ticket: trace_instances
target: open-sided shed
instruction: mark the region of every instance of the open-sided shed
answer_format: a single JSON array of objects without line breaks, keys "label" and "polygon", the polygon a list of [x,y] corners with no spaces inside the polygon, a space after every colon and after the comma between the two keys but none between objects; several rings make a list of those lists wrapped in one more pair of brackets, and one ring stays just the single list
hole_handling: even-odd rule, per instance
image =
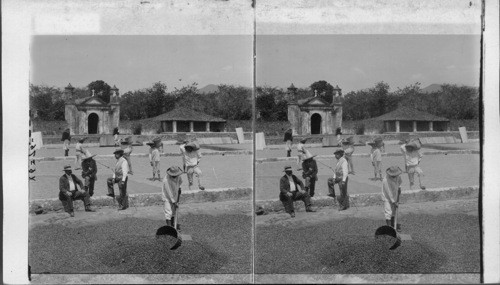
[{"label": "open-sided shed", "polygon": [[401,107],[374,119],[384,121],[385,132],[416,132],[439,131],[449,131],[449,119],[406,107]]},{"label": "open-sided shed", "polygon": [[200,112],[195,111],[191,109],[179,107],[169,112],[165,113],[153,118],[153,120],[160,122],[162,132],[170,132],[174,133],[181,132],[222,132],[225,128],[226,120],[219,118]]}]

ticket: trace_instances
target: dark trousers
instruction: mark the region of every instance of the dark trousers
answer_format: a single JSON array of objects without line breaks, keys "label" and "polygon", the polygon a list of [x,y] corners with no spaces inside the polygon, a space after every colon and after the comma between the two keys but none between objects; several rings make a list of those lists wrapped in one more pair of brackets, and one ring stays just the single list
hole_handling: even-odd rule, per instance
[{"label": "dark trousers", "polygon": [[307,192],[303,194],[299,191],[290,192],[293,194],[291,197],[285,194],[281,193],[280,192],[279,198],[282,202],[287,213],[291,213],[294,212],[294,201],[302,200],[304,203],[306,208],[310,206],[311,204],[310,200],[310,196]]},{"label": "dark trousers", "polygon": [[65,151],[65,155],[63,156],[67,157],[69,153],[69,149],[66,149]]},{"label": "dark trousers", "polygon": [[[128,179],[127,177],[125,181],[123,184],[119,184],[119,193],[120,195],[116,198],[118,202],[120,208],[124,209],[128,208],[128,204],[127,185]],[[107,181],[108,189],[108,194],[113,194],[114,196],[114,185],[115,183],[119,183],[122,179],[123,178],[117,178],[113,179],[111,176]]]},{"label": "dark trousers", "polygon": [[[345,183],[342,183],[342,187],[339,187],[340,191],[340,197],[338,197],[339,206],[341,210],[344,210],[349,208],[349,197],[347,191],[348,182],[348,178],[347,178]],[[341,185],[339,182],[339,186]]]},{"label": "dark trousers", "polygon": [[334,197],[335,197],[335,190],[334,188],[335,184],[339,184],[340,195],[337,199],[339,203],[340,209],[345,209],[349,208],[349,198],[347,193],[348,179],[349,178],[347,178],[345,183],[343,183],[341,188],[340,185],[339,181],[335,181],[333,178],[329,178],[328,181],[329,194]]},{"label": "dark trousers", "polygon": [[85,177],[84,178],[84,186],[89,193],[90,197],[92,197],[94,193],[94,189],[95,181],[96,180],[95,176],[87,176]]},{"label": "dark trousers", "polygon": [[315,191],[316,177],[306,177],[305,180],[305,188],[306,192],[311,196],[309,197],[314,197]]},{"label": "dark trousers", "polygon": [[89,192],[81,191],[74,190],[69,192],[73,193],[72,194],[72,196],[68,196],[60,192],[59,197],[60,201],[61,201],[66,212],[70,213],[74,211],[73,202],[75,200],[81,200],[84,202],[84,206],[86,207],[90,206],[90,197],[88,193]]}]

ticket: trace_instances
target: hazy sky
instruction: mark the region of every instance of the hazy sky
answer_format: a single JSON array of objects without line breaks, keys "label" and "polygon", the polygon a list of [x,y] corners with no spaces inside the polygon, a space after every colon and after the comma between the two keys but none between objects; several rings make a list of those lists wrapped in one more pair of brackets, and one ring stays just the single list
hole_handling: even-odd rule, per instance
[{"label": "hazy sky", "polygon": [[[298,87],[306,87],[315,81],[325,80],[342,88],[344,92],[372,87],[376,82],[385,81],[394,89],[418,82],[424,87],[434,83],[452,83],[479,86],[480,37],[476,35],[285,35],[257,36],[257,85],[287,87],[292,83]],[[31,45],[31,83],[62,87],[70,83],[74,86],[83,87],[92,81],[100,79],[119,88],[122,94],[127,91],[150,87],[154,82],[163,81],[170,90],[197,82],[200,88],[208,84],[230,84],[252,86],[252,36],[34,36]]]},{"label": "hazy sky", "polygon": [[378,81],[388,82],[392,90],[401,87],[420,81],[422,88],[434,83],[452,83],[479,86],[480,50],[480,37],[468,35],[285,35],[283,36],[257,36],[257,84],[286,87],[293,83],[297,87],[306,87],[319,80],[325,80],[334,85],[339,85],[345,92],[367,88],[374,86]]},{"label": "hazy sky", "polygon": [[45,84],[51,86],[66,87],[70,82],[73,86],[83,87],[95,80],[103,80],[112,86],[116,85],[122,94],[128,91],[150,87],[155,82],[161,81],[167,84],[169,90],[197,82],[200,88],[208,84],[232,84],[248,86],[252,86],[252,56],[253,52],[252,41],[252,36],[67,36],[34,36],[31,46],[31,82],[35,84]]}]

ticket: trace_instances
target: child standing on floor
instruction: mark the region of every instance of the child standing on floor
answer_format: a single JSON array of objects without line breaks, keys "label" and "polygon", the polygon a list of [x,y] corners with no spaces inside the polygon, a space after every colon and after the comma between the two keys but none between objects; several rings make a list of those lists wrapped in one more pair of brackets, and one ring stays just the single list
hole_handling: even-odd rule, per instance
[{"label": "child standing on floor", "polygon": [[149,155],[150,163],[153,169],[153,181],[157,179],[155,177],[157,173],[159,182],[160,180],[161,182],[160,169],[160,152],[155,142],[149,142],[151,143],[147,143],[150,147],[150,151]]},{"label": "child standing on floor", "polygon": [[120,143],[121,145],[121,149],[124,151],[123,154],[124,159],[127,161],[129,169],[129,174],[132,175],[133,175],[131,159],[130,157],[133,150],[132,141],[131,137],[126,137],[123,142],[122,140]]},{"label": "child standing on floor", "polygon": [[342,148],[344,151],[344,156],[348,163],[348,174],[351,174],[355,175],[355,174],[353,166],[352,155],[354,151],[354,144],[353,137],[350,137],[345,140],[342,141]]},{"label": "child standing on floor", "polygon": [[[382,180],[382,173],[381,168],[382,170],[382,163],[381,165],[382,159],[381,150],[377,142],[369,142],[371,143],[367,143],[372,147],[370,156],[371,158],[372,164],[374,168],[374,176],[373,180]],[[376,176],[379,175],[379,177]]]},{"label": "child standing on floor", "polygon": [[85,155],[85,151],[83,147],[83,142],[84,142],[86,138],[81,138],[75,146],[76,154],[75,162],[77,170],[78,169],[79,169],[81,165],[82,157],[83,156]]},{"label": "child standing on floor", "polygon": [[284,140],[286,144],[287,157],[291,157],[292,146],[293,136],[293,132],[291,128],[289,128],[289,129],[285,131],[284,138]]},{"label": "child standing on floor", "polygon": [[306,149],[305,148],[305,144],[308,139],[309,138],[302,138],[297,146],[298,156],[297,161],[297,165],[300,165],[305,157],[307,156],[311,156],[311,153]]}]

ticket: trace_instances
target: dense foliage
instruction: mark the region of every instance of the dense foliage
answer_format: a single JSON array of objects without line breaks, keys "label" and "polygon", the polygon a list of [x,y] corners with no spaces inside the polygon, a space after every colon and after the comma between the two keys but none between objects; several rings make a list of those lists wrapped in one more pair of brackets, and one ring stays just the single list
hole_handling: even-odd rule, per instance
[{"label": "dense foliage", "polygon": [[[350,92],[344,95],[343,119],[347,121],[354,121],[370,119],[392,111],[401,106],[409,107],[432,114],[450,119],[461,120],[468,120],[479,119],[479,96],[477,88],[447,84],[442,85],[442,90],[428,93],[421,90],[419,82],[391,92],[388,83],[380,82],[371,88]],[[219,85],[218,90],[210,93],[200,93],[196,83],[169,92],[166,85],[161,82],[156,82],[151,87],[127,92],[121,96],[121,107],[120,118],[126,120],[138,120],[150,118],[172,110],[176,107],[184,107],[228,120],[248,120],[252,118],[252,92],[250,88],[230,85]],[[65,100],[63,89],[54,87],[30,85],[30,108],[41,120],[64,120],[64,104]],[[287,103],[290,98],[288,91],[277,87],[259,86],[256,90],[256,116],[259,121],[287,121]],[[311,84],[311,88],[298,88],[295,94],[297,101],[314,95],[314,90],[319,90],[317,95],[331,103],[333,86],[325,81],[318,81]],[[103,100],[109,100],[109,85],[99,79],[89,84],[86,88],[75,88],[72,99],[91,96],[89,87],[97,91],[96,96],[102,96]]]},{"label": "dense foliage", "polygon": [[[168,92],[167,86],[161,82],[156,82],[151,87],[127,92],[121,96],[120,106],[121,106],[120,118],[126,120],[139,120],[154,117],[172,110],[176,107],[184,107],[228,120],[248,120],[252,118],[252,92],[250,88],[230,85],[218,85],[218,91],[205,94],[198,93],[197,83]],[[63,88],[34,85],[30,85],[30,108],[40,120],[64,120],[64,105],[66,101],[91,96],[94,89],[95,95],[109,103],[110,96],[110,86],[100,79],[91,83],[86,88],[74,88],[72,98],[64,98]]]}]

